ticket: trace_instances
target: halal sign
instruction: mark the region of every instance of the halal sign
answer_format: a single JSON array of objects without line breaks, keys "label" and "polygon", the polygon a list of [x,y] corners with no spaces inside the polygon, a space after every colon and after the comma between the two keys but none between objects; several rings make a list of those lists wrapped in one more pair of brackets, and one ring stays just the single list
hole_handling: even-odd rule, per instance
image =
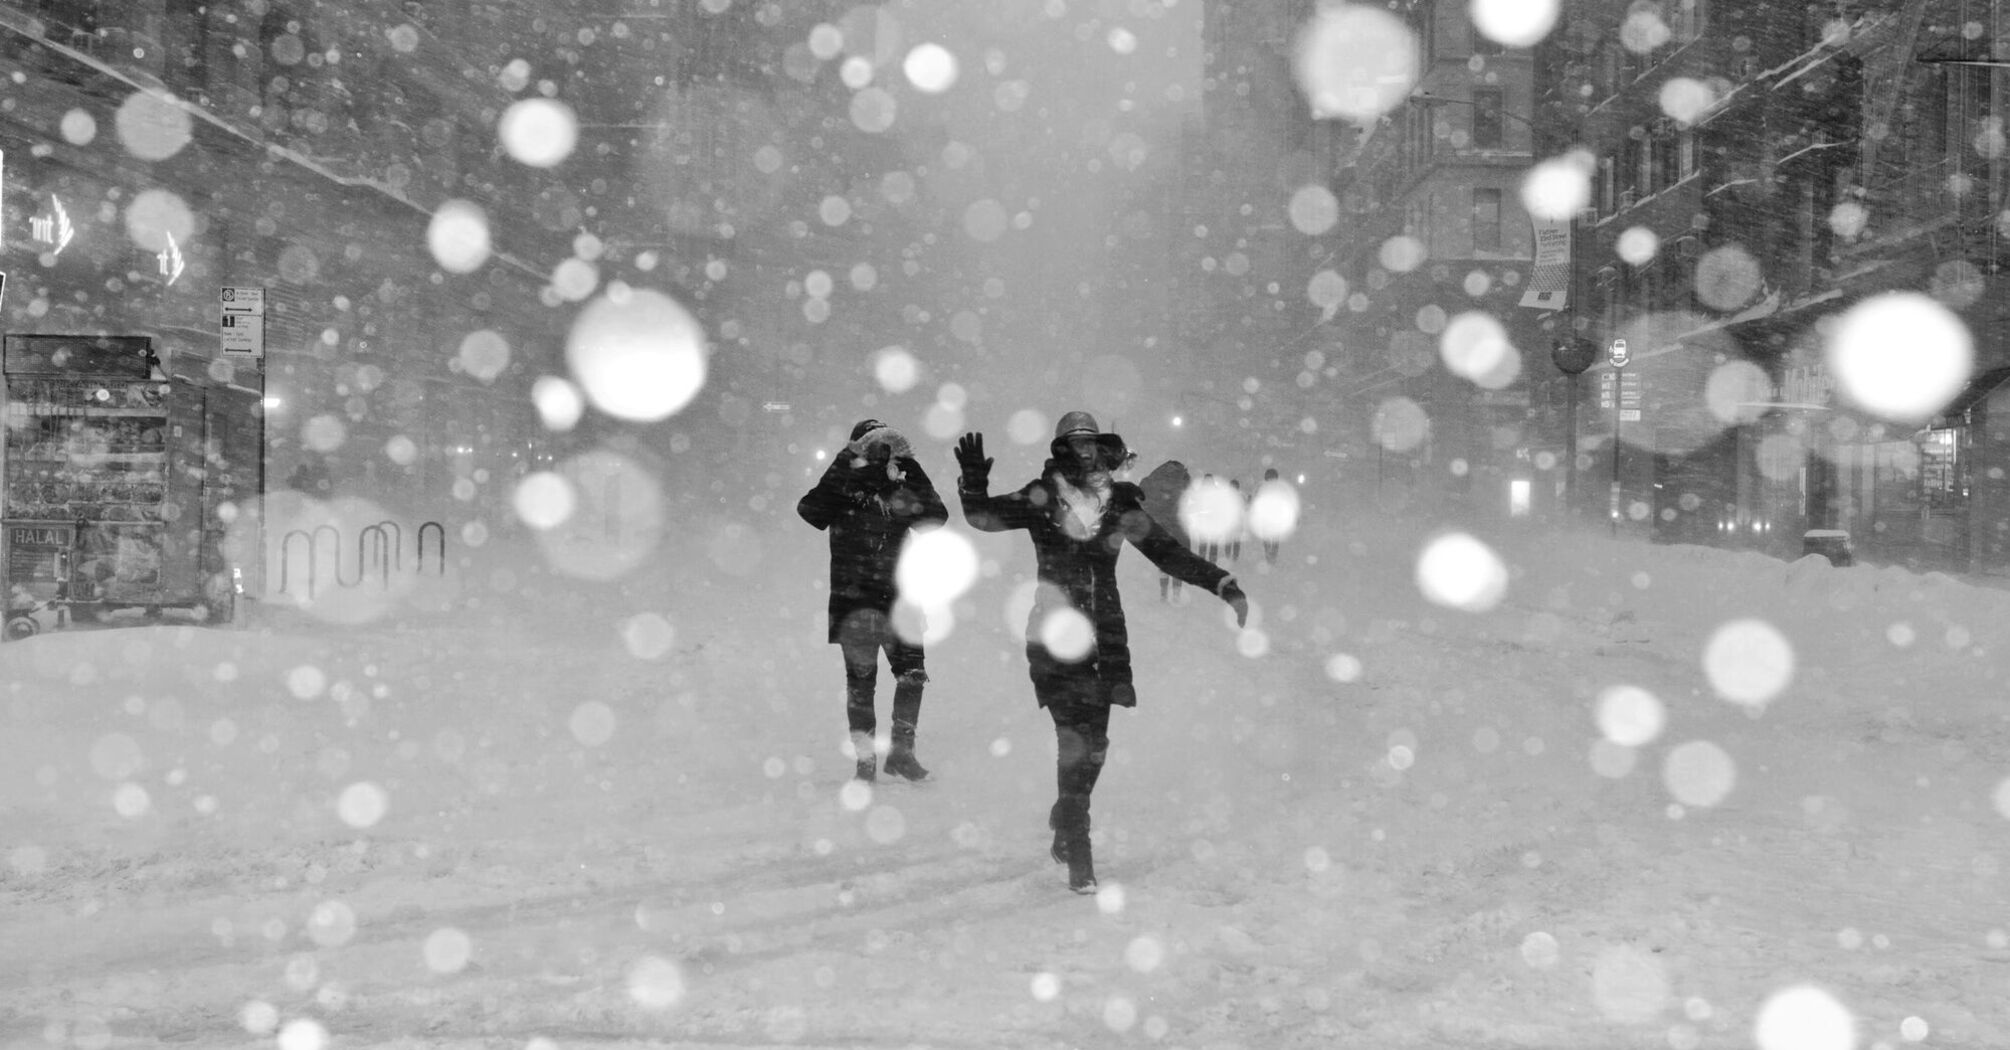
[{"label": "halal sign", "polygon": [[1629,360],[1629,352],[1626,340],[1622,338],[1614,338],[1610,344],[1608,356],[1610,364],[1615,368],[1622,368],[1626,366]]}]

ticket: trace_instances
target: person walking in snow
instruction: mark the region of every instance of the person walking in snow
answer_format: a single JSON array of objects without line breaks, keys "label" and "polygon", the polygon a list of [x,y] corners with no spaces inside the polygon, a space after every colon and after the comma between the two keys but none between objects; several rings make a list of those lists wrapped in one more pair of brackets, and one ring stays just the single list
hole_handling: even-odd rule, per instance
[{"label": "person walking in snow", "polygon": [[840,646],[845,668],[847,721],[859,780],[874,781],[877,764],[875,693],[879,654],[883,650],[894,679],[891,743],[884,766],[887,774],[917,781],[929,776],[914,754],[916,727],[926,678],[923,646],[898,635],[890,618],[897,595],[895,570],[902,543],[911,529],[946,524],[947,510],[902,434],[874,418],[856,423],[849,443],[832,461],[814,488],[800,499],[796,511],[809,525],[828,532],[830,557],[829,642]]},{"label": "person walking in snow", "polygon": [[[1189,551],[1144,509],[1144,493],[1136,484],[1111,480],[1111,473],[1129,454],[1120,436],[1101,433],[1092,415],[1074,410],[1061,417],[1040,476],[1010,494],[989,495],[989,476],[993,461],[985,455],[982,433],[963,434],[956,447],[961,508],[971,527],[985,532],[1028,530],[1034,546],[1039,584],[1027,631],[1026,648],[1035,698],[1053,719],[1057,741],[1057,799],[1050,811],[1053,859],[1067,865],[1070,889],[1087,894],[1097,889],[1090,840],[1090,797],[1106,759],[1111,708],[1136,706],[1126,624],[1118,589],[1115,564],[1126,540],[1162,570],[1187,583],[1217,594],[1234,609],[1238,625],[1247,623],[1248,601],[1233,577]],[[1049,618],[1072,611],[1087,618],[1090,636],[1080,648],[1063,641],[1064,630],[1048,635]]]},{"label": "person walking in snow", "polygon": [[[1191,474],[1179,460],[1168,460],[1149,472],[1139,483],[1145,497],[1145,509],[1155,522],[1165,529],[1182,546],[1192,550],[1192,543],[1179,517],[1179,504],[1191,482]],[[1160,576],[1161,603],[1169,603],[1178,598],[1183,584],[1169,573],[1162,572]]]},{"label": "person walking in snow", "polygon": [[[1266,564],[1275,564],[1280,550],[1280,539],[1272,532],[1259,535]],[[1267,493],[1287,484],[1280,479],[1278,470],[1274,468],[1267,468],[1264,473],[1262,483],[1258,490],[1256,499],[1264,499]]]}]

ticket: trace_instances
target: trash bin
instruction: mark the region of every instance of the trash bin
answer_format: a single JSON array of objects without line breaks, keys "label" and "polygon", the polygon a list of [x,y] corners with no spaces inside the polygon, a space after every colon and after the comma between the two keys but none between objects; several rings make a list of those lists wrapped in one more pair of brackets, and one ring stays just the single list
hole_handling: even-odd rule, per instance
[{"label": "trash bin", "polygon": [[1846,567],[1854,564],[1849,532],[1841,530],[1815,529],[1804,532],[1803,555],[1820,555],[1826,557],[1833,566]]}]

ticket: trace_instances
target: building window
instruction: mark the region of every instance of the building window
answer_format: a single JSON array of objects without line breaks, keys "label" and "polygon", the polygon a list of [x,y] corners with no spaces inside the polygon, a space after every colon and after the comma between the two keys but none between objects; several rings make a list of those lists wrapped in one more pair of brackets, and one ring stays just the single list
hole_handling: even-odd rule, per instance
[{"label": "building window", "polygon": [[1613,214],[1617,209],[1617,188],[1616,161],[1613,154],[1608,153],[1598,160],[1598,180],[1594,205],[1596,211],[1601,217]]},{"label": "building window", "polygon": [[1502,239],[1502,191],[1497,188],[1474,188],[1472,199],[1472,213],[1473,245],[1475,252],[1500,252]]},{"label": "building window", "polygon": [[1475,149],[1501,149],[1504,144],[1503,121],[1502,113],[1503,95],[1499,89],[1476,89],[1473,93],[1472,144]]},{"label": "building window", "polygon": [[1707,0],[1676,0],[1672,5],[1672,34],[1674,39],[1681,43],[1692,42],[1700,38],[1707,26]]},{"label": "building window", "polygon": [[1698,153],[1695,132],[1687,130],[1678,133],[1677,142],[1677,175],[1678,181],[1695,174],[1698,169]]}]

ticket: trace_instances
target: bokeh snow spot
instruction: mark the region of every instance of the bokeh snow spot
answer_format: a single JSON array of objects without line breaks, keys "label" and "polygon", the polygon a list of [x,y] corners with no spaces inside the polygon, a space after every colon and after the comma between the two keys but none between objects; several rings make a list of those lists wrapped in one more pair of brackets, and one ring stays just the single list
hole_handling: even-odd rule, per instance
[{"label": "bokeh snow spot", "polygon": [[1851,402],[1882,418],[1907,424],[1927,421],[1958,394],[1969,377],[1974,361],[1973,337],[1958,315],[1932,298],[1915,292],[1891,292],[1869,298],[1849,308],[1836,321],[1824,346],[1825,359],[1841,390]]},{"label": "bokeh snow spot", "polygon": [[2010,777],[2006,777],[1996,785],[1992,795],[1991,800],[1996,812],[2006,820],[2010,820]]},{"label": "bokeh snow spot", "polygon": [[512,495],[512,506],[519,519],[533,529],[544,530],[555,528],[569,519],[575,510],[576,499],[572,484],[562,475],[552,471],[538,471],[527,475],[519,481]]},{"label": "bokeh snow spot", "polygon": [[984,198],[973,202],[966,206],[963,215],[963,228],[968,236],[981,243],[995,242],[1004,235],[1010,223],[1009,217],[1003,204],[994,199]]},{"label": "bokeh snow spot", "polygon": [[1697,299],[1714,310],[1729,312],[1743,308],[1758,296],[1764,284],[1763,272],[1759,261],[1745,248],[1736,244],[1725,244],[1704,253],[1695,266],[1692,282]]},{"label": "bokeh snow spot", "polygon": [[1556,966],[1560,957],[1560,947],[1554,936],[1544,931],[1536,931],[1525,935],[1519,947],[1519,952],[1524,962],[1533,968],[1546,970]]},{"label": "bokeh snow spot", "polygon": [[337,813],[341,820],[350,827],[361,829],[373,826],[381,820],[387,811],[388,799],[384,789],[372,782],[360,781],[350,785],[343,790],[337,800]]},{"label": "bokeh snow spot", "polygon": [[1095,633],[1093,623],[1082,613],[1071,606],[1050,610],[1038,626],[1038,640],[1055,659],[1065,662],[1078,662],[1086,658],[1094,647]]},{"label": "bokeh snow spot", "polygon": [[571,328],[566,341],[566,358],[573,376],[592,403],[605,413],[627,421],[652,422],[671,416],[685,407],[706,381],[708,348],[704,331],[683,306],[657,290],[617,285],[583,309]]},{"label": "bokeh snow spot", "polygon": [[1485,389],[1498,390],[1506,388],[1521,374],[1521,354],[1512,344],[1502,323],[1490,315],[1470,310],[1453,318],[1445,325],[1440,341],[1440,353],[1449,371],[1464,378]]},{"label": "bokeh snow spot", "polygon": [[82,109],[71,109],[64,114],[59,125],[59,131],[67,143],[78,146],[88,145],[95,140],[98,130],[97,120],[91,113]]},{"label": "bokeh snow spot", "polygon": [[1518,48],[1532,47],[1546,37],[1554,26],[1560,14],[1560,0],[1471,0],[1468,11],[1474,27],[1488,39],[1505,47]]},{"label": "bokeh snow spot", "polygon": [[1531,167],[1520,185],[1521,200],[1531,215],[1537,218],[1559,221],[1570,221],[1591,203],[1591,179],[1596,162],[1588,151],[1574,150],[1562,156],[1547,159]]},{"label": "bokeh snow spot", "polygon": [[120,105],[115,115],[115,127],[121,145],[133,156],[141,160],[158,161],[174,156],[191,142],[193,135],[193,121],[189,112],[170,98],[146,90],[129,95]]},{"label": "bokeh snow spot", "polygon": [[1428,248],[1422,240],[1412,236],[1399,234],[1386,239],[1378,249],[1377,260],[1382,267],[1394,273],[1405,273],[1418,269],[1428,258]]},{"label": "bokeh snow spot", "polygon": [[1050,972],[1038,972],[1029,980],[1029,991],[1035,1000],[1041,1002],[1051,1002],[1059,996],[1061,985],[1060,977]]},{"label": "bokeh snow spot", "polygon": [[432,932],[423,943],[422,951],[427,968],[437,974],[454,974],[464,969],[470,960],[472,952],[472,943],[468,934],[458,928],[444,927]]},{"label": "bokeh snow spot", "polygon": [[[1135,1002],[1126,995],[1111,995],[1104,1003],[1103,1018],[1104,1025],[1115,1033],[1123,1033],[1129,1031],[1137,1022],[1137,1010]],[[1098,896],[1099,902],[1101,897],[1100,892]]]},{"label": "bokeh snow spot", "polygon": [[288,690],[297,700],[311,700],[321,695],[327,686],[327,675],[318,667],[308,663],[291,668],[286,674],[286,683]]},{"label": "bokeh snow spot", "polygon": [[240,1024],[248,1033],[261,1036],[270,1035],[277,1029],[279,1022],[279,1015],[276,1007],[271,1003],[261,1000],[253,1000],[244,1004],[238,1011],[238,1019]]},{"label": "bokeh snow spot", "polygon": [[1768,997],[1756,1016],[1754,1037],[1758,1050],[1853,1050],[1857,1043],[1856,1021],[1844,1005],[1826,990],[1810,985],[1797,985],[1779,991]]},{"label": "bokeh snow spot", "polygon": [[1704,670],[1714,689],[1723,699],[1753,708],[1761,708],[1779,695],[1791,681],[1795,670],[1795,656],[1792,646],[1780,631],[1765,621],[1754,619],[1738,619],[1719,625],[1707,642],[1703,658]]},{"label": "bokeh snow spot", "polygon": [[687,993],[683,973],[674,961],[650,954],[637,960],[627,973],[627,990],[632,1000],[645,1009],[655,1011],[672,1009],[681,1003]]},{"label": "bokeh snow spot", "polygon": [[330,1041],[330,1033],[319,1021],[309,1018],[297,1018],[286,1023],[279,1031],[277,1038],[278,1050],[325,1050]]},{"label": "bokeh snow spot", "polygon": [[654,551],[662,537],[666,516],[660,482],[637,463],[616,451],[598,449],[563,462],[558,468],[574,495],[573,509],[561,522],[535,534],[538,545],[552,566],[566,575],[595,580],[611,580],[635,568]]},{"label": "bokeh snow spot", "polygon": [[1380,403],[1371,422],[1371,432],[1376,443],[1388,452],[1408,452],[1422,445],[1430,433],[1430,417],[1422,406],[1408,397],[1396,396],[1387,399]]},{"label": "bokeh snow spot", "polygon": [[900,810],[887,804],[874,807],[867,812],[865,822],[866,833],[873,842],[882,845],[889,845],[897,842],[905,836],[906,824],[904,816]]},{"label": "bokeh snow spot", "polygon": [[353,907],[337,899],[317,904],[310,914],[305,927],[308,936],[321,948],[334,948],[347,944],[357,932],[358,923]]},{"label": "bokeh snow spot", "polygon": [[461,340],[456,359],[464,372],[484,382],[491,382],[500,375],[510,361],[511,349],[505,337],[492,329],[482,329],[468,334]]},{"label": "bokeh snow spot", "polygon": [[531,396],[543,425],[555,432],[570,431],[584,414],[585,396],[575,383],[561,377],[541,376],[533,383]]},{"label": "bokeh snow spot", "polygon": [[1308,236],[1320,236],[1332,228],[1339,219],[1339,203],[1333,192],[1322,185],[1313,184],[1299,187],[1289,199],[1287,211],[1291,223],[1299,232]]},{"label": "bokeh snow spot", "polygon": [[1601,732],[1610,742],[1629,748],[1641,747],[1657,738],[1666,723],[1665,709],[1661,701],[1646,689],[1631,685],[1618,685],[1606,688],[1598,697],[1596,719]]},{"label": "bokeh snow spot", "polygon": [[873,797],[872,785],[865,781],[853,779],[846,782],[839,790],[839,803],[846,812],[861,812],[870,805]]},{"label": "bokeh snow spot", "polygon": [[[897,104],[893,96],[883,89],[876,87],[867,87],[853,95],[850,107],[850,119],[859,130],[869,133],[881,133],[891,128],[897,118]],[[865,69],[869,72],[871,66],[867,65]]]},{"label": "bokeh snow spot", "polygon": [[1316,118],[1342,118],[1365,124],[1396,108],[1408,97],[1418,78],[1418,45],[1414,34],[1402,20],[1385,10],[1357,4],[1343,3],[1322,7],[1300,34],[1293,52],[1293,72]]},{"label": "bokeh snow spot", "polygon": [[1427,599],[1439,605],[1476,613],[1490,610],[1505,596],[1509,581],[1508,569],[1496,553],[1481,541],[1466,533],[1454,532],[1434,538],[1423,549],[1417,561],[1415,576],[1418,587]]},{"label": "bokeh snow spot", "polygon": [[1900,1036],[1909,1042],[1923,1042],[1930,1033],[1930,1026],[1926,1020],[1916,1015],[1905,1017],[1900,1023]]},{"label": "bokeh snow spot", "polygon": [[478,269],[488,260],[492,250],[490,227],[485,211],[477,205],[466,200],[452,199],[440,204],[429,221],[427,232],[427,246],[436,263],[449,272],[465,274]]},{"label": "bokeh snow spot", "polygon": [[1658,99],[1661,110],[1668,117],[1684,125],[1697,124],[1717,102],[1716,93],[1708,83],[1691,77],[1670,77],[1662,84]]},{"label": "bokeh snow spot", "polygon": [[979,569],[979,560],[975,547],[961,531],[945,526],[911,533],[899,553],[895,573],[895,582],[901,598],[924,609],[944,608],[974,585]]},{"label": "bokeh snow spot", "polygon": [[632,657],[653,662],[668,654],[675,640],[675,629],[664,615],[654,612],[643,612],[628,618],[621,623],[620,633],[625,647]]},{"label": "bokeh snow spot", "polygon": [[1262,482],[1249,504],[1248,525],[1251,534],[1260,541],[1280,542],[1290,537],[1297,528],[1300,511],[1300,502],[1296,487],[1280,477]]},{"label": "bokeh snow spot", "polygon": [[1340,653],[1329,657],[1325,663],[1325,672],[1333,681],[1344,684],[1355,682],[1361,678],[1364,669],[1361,659],[1350,654]]},{"label": "bokeh snow spot", "polygon": [[917,358],[903,346],[893,345],[881,349],[874,356],[874,374],[882,389],[891,394],[904,393],[916,385],[920,377],[920,364]]},{"label": "bokeh snow spot", "polygon": [[1746,424],[1756,422],[1768,409],[1772,399],[1770,378],[1758,364],[1744,360],[1730,360],[1714,368],[1705,382],[1704,400],[1713,418],[1725,424]]},{"label": "bokeh snow spot", "polygon": [[498,123],[498,136],[506,152],[517,161],[531,167],[550,168],[562,162],[571,154],[577,143],[579,127],[574,111],[563,103],[548,98],[529,98],[516,101],[505,110]]},{"label": "bokeh snow spot", "polygon": [[1040,444],[1047,435],[1049,422],[1045,414],[1034,408],[1024,408],[1014,412],[1007,420],[1006,429],[1008,438],[1016,444],[1023,445]]},{"label": "bokeh snow spot", "polygon": [[195,236],[196,220],[187,203],[178,195],[168,190],[153,188],[139,192],[125,210],[124,223],[128,235],[135,245],[144,251],[156,253],[166,250],[171,241],[177,245],[189,245]]},{"label": "bokeh snow spot", "polygon": [[151,811],[152,805],[150,796],[144,787],[136,783],[127,782],[117,786],[113,793],[113,807],[120,816],[129,819],[138,819]]},{"label": "bokeh snow spot", "polygon": [[1638,1024],[1652,1021],[1668,1006],[1671,995],[1668,977],[1660,960],[1641,949],[1628,946],[1614,946],[1602,950],[1594,960],[1592,976],[1594,1002],[1601,1014],[1610,1021],[1626,1024]]},{"label": "bokeh snow spot", "polygon": [[1662,771],[1664,786],[1683,806],[1710,807],[1721,803],[1734,789],[1736,778],[1736,768],[1733,759],[1722,747],[1710,741],[1698,740],[1684,743],[1671,750],[1665,757]]},{"label": "bokeh snow spot", "polygon": [[1139,973],[1151,973],[1163,963],[1166,953],[1163,941],[1151,934],[1143,934],[1131,939],[1125,950],[1125,961],[1130,968]]},{"label": "bokeh snow spot", "polygon": [[911,83],[921,92],[938,95],[953,86],[959,75],[959,63],[954,54],[939,44],[923,43],[910,50],[903,61],[903,71]]},{"label": "bokeh snow spot", "polygon": [[1191,483],[1181,495],[1178,506],[1178,518],[1195,543],[1225,543],[1239,535],[1244,525],[1245,506],[1241,496],[1229,483],[1218,477],[1204,477]]},{"label": "bokeh snow spot", "polygon": [[568,720],[568,727],[573,737],[581,744],[588,747],[599,747],[611,740],[617,727],[617,719],[611,707],[602,701],[592,700],[576,706]]},{"label": "bokeh snow spot", "polygon": [[1659,250],[1659,238],[1653,230],[1644,226],[1634,226],[1622,232],[1616,242],[1615,249],[1622,260],[1635,267],[1643,267],[1651,263]]}]

